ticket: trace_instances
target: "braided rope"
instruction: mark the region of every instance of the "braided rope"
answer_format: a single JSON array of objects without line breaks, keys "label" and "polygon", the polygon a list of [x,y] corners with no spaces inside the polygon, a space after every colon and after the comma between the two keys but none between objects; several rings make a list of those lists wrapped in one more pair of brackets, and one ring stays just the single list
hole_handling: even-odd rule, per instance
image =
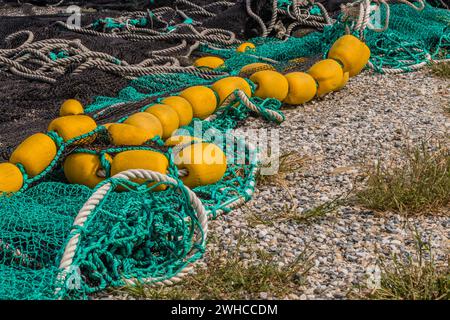
[{"label": "braided rope", "polygon": [[[179,73],[192,74],[208,80],[227,74],[209,70],[202,70],[192,67],[181,67],[179,62],[176,58],[163,56],[178,50],[182,47],[164,49],[156,52],[152,58],[143,60],[139,63],[132,65],[123,60],[119,60],[111,55],[101,52],[91,51],[78,40],[50,39],[33,42],[34,36],[32,32],[24,30],[8,36],[6,40],[9,41],[23,35],[28,35],[27,40],[16,48],[12,49],[0,49],[0,65],[2,72],[9,70],[13,74],[29,79],[50,83],[52,84],[57,82],[57,77],[62,75],[69,71],[75,76],[88,69],[97,69],[112,73],[125,78],[130,79],[150,74],[165,73]],[[67,52],[68,57],[61,58],[55,61],[49,58],[49,54],[55,50],[62,52]],[[37,65],[37,68],[32,67],[31,64]],[[184,40],[182,45],[187,44]]]},{"label": "braided rope", "polygon": [[[237,97],[243,102],[245,106],[254,112],[258,114],[262,114],[262,113],[259,107],[254,104],[242,90],[238,90],[236,93],[230,96],[230,99],[236,99]],[[280,123],[284,121],[285,120],[283,116],[279,113],[275,111],[269,109],[265,109],[265,112],[273,119],[277,122]]]}]

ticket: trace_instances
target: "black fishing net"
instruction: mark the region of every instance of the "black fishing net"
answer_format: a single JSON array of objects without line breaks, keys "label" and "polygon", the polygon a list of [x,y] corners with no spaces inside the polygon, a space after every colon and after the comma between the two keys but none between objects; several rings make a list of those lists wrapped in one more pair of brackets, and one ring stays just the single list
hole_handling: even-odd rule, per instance
[{"label": "black fishing net", "polygon": [[[75,76],[70,74],[65,74],[58,78],[56,83],[52,84],[25,78],[5,71],[0,71],[0,124],[2,129],[0,133],[1,147],[6,148],[11,147],[31,133],[45,129],[48,120],[55,117],[59,106],[67,98],[77,98],[85,104],[89,104],[95,96],[114,96],[119,90],[127,85],[128,80],[120,76],[102,70],[88,69]],[[26,40],[26,36],[20,36],[10,41],[5,41],[6,37],[21,30],[29,30],[34,36],[34,42],[47,39],[63,39],[70,40],[79,39],[83,45],[93,51],[105,53],[131,64],[138,63],[147,58],[152,51],[174,46],[174,42],[166,41],[130,41],[119,38],[108,39],[93,35],[86,35],[70,31],[55,24],[55,22],[67,20],[68,15],[53,15],[49,16],[11,17],[0,17],[0,50],[16,48]],[[118,16],[121,12],[108,12],[107,14],[93,13],[82,15],[82,25],[88,25],[101,18]]]}]

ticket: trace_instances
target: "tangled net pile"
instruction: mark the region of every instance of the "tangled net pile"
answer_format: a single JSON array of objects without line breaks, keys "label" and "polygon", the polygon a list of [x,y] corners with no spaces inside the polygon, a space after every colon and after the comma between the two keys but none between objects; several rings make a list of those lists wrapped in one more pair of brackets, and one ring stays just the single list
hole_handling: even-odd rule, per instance
[{"label": "tangled net pile", "polygon": [[[413,71],[425,65],[449,60],[450,12],[421,1],[390,4],[379,0],[382,26],[370,27],[369,1],[343,2],[342,12],[327,6],[324,1],[262,1],[256,5],[249,0],[208,2],[177,0],[174,6],[159,5],[156,9],[105,16],[99,14],[89,15],[85,27],[74,27],[60,21],[61,17],[41,18],[19,27],[15,19],[0,20],[0,37],[6,45],[0,49],[0,80],[2,111],[20,120],[28,116],[37,100],[41,106],[34,122],[22,122],[21,127],[2,119],[3,130],[0,136],[6,160],[20,137],[12,130],[20,128],[24,136],[37,131],[55,115],[56,107],[64,99],[74,97],[91,102],[84,111],[100,123],[117,121],[166,95],[194,85],[208,85],[224,76],[240,74],[241,67],[256,62],[269,62],[280,72],[303,70],[325,55],[334,41],[349,32],[363,38],[373,53],[368,66],[377,72],[390,73]],[[42,174],[29,180],[20,193],[0,197],[0,299],[36,299],[83,298],[109,287],[141,282],[152,285],[176,283],[192,269],[191,264],[203,256],[207,234],[207,219],[226,213],[251,198],[255,184],[258,161],[255,150],[244,143],[245,153],[233,152],[233,156],[242,157],[229,162],[224,178],[215,184],[189,189],[183,185],[169,150],[157,138],[150,144],[139,148],[162,151],[169,159],[169,173],[165,176],[138,170],[107,179],[93,190],[83,186],[68,184],[62,172],[61,161],[69,154],[80,151],[75,141],[59,142],[59,155]],[[237,148],[239,139],[231,136],[229,130],[239,127],[242,121],[251,116],[261,116],[270,121],[280,122],[284,119],[279,100],[236,97],[208,121],[196,120],[185,128],[194,136],[213,130],[224,137],[218,146]],[[191,67],[192,59],[202,54],[213,54],[226,59],[224,66],[214,71]],[[104,127],[91,134],[99,141],[97,147],[89,151],[115,153],[127,150],[102,143]],[[253,50],[237,53],[236,48],[248,36],[257,47]],[[139,185],[128,180],[138,177],[158,182],[152,185]],[[163,191],[149,192],[162,184],[171,186]],[[230,16],[236,20],[234,27],[229,25]],[[18,87],[23,91],[16,94],[10,91]],[[313,28],[300,37],[305,28]],[[200,133],[195,130],[200,123],[202,128]],[[128,191],[115,192],[118,187]]]}]

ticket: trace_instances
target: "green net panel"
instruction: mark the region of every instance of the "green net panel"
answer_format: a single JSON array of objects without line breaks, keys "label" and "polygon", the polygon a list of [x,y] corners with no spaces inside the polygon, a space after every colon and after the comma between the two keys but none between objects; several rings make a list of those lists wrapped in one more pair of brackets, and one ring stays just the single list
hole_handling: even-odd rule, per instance
[{"label": "green net panel", "polygon": [[[202,256],[205,247],[194,244],[195,231],[198,222],[185,194],[178,192],[182,183],[178,178],[178,170],[172,160],[172,150],[163,147],[160,140],[151,141],[152,146],[92,148],[81,146],[70,152],[89,152],[99,154],[106,153],[112,155],[122,151],[139,149],[164,152],[170,161],[169,175],[178,181],[179,185],[173,185],[163,191],[151,192],[158,185],[148,186],[112,179],[114,185],[121,186],[126,191],[116,192],[114,187],[96,208],[83,228],[76,229],[81,239],[72,266],[63,281],[60,277],[59,264],[76,215],[93,191],[83,186],[66,184],[59,165],[37,182],[30,182],[24,190],[15,194],[0,197],[0,299],[22,299],[87,298],[88,294],[114,286],[123,286],[128,278],[149,283],[145,279],[169,279],[182,269]],[[238,156],[234,159],[227,157],[228,165],[224,178],[215,184],[195,188],[194,192],[198,195],[211,217],[230,211],[236,204],[250,199],[255,184],[256,162],[255,153],[243,143],[236,143],[236,138],[225,133],[222,137],[219,130],[211,123],[195,120],[191,125],[180,129],[218,144],[222,149]],[[98,140],[102,140],[102,127],[95,131]],[[240,146],[248,149],[243,153],[233,152]],[[216,121],[230,116],[224,112]],[[208,140],[208,130],[215,139]],[[193,250],[197,252],[193,255],[188,254]]]},{"label": "green net panel", "polygon": [[[383,32],[377,32],[369,28],[365,29],[365,41],[371,50],[371,61],[376,71],[383,72],[383,68],[403,69],[405,71],[411,71],[408,66],[427,61],[427,55],[436,60],[446,59],[450,58],[449,48],[450,44],[450,11],[433,7],[427,4],[423,11],[418,11],[406,5],[400,4],[390,4],[390,11],[389,28]],[[247,64],[258,62],[265,62],[270,59],[278,63],[278,68],[282,70],[291,60],[301,57],[311,57],[320,56],[325,57],[328,50],[335,41],[346,32],[346,25],[341,22],[325,28],[323,32],[312,32],[301,38],[292,37],[285,40],[281,40],[270,38],[261,38],[251,40],[257,45],[256,49],[244,54],[238,54],[232,49],[212,49],[202,45],[201,50],[206,53],[217,55],[227,58],[225,71],[238,75],[240,69]],[[386,8],[381,6],[381,21],[386,20]]]}]

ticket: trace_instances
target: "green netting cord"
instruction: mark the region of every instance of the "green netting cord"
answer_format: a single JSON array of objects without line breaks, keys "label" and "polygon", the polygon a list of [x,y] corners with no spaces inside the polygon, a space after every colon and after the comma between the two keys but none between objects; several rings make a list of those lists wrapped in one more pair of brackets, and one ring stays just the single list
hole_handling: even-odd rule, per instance
[{"label": "green netting cord", "polygon": [[122,29],[126,28],[127,25],[132,26],[139,27],[143,27],[147,26],[148,22],[146,18],[134,19],[129,19],[125,22],[119,21],[117,19],[111,18],[106,18],[102,19],[99,19],[93,22],[91,27],[95,30],[103,31],[115,29]]}]

